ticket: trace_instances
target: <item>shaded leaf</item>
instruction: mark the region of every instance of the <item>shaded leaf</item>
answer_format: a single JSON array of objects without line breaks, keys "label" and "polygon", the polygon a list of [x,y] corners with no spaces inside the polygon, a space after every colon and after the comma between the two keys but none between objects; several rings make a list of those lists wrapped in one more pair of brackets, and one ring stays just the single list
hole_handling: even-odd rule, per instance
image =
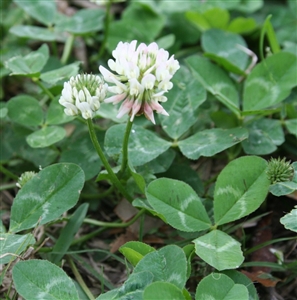
[{"label": "shaded leaf", "polygon": [[219,67],[213,64],[206,58],[195,55],[190,57],[185,60],[187,64],[192,71],[194,76],[200,81],[205,88],[232,111],[236,114],[239,114],[239,99],[237,90],[234,83],[226,73]]},{"label": "shaded leaf", "polygon": [[166,96],[169,100],[162,105],[169,114],[169,116],[157,115],[161,121],[162,127],[167,134],[173,139],[177,139],[189,129],[193,124],[197,122],[197,109],[206,99],[206,90],[195,77],[194,79],[192,75],[186,67],[182,67],[175,75],[172,80],[173,87]]},{"label": "shaded leaf", "polygon": [[31,234],[27,234],[21,235],[6,233],[0,233],[0,246],[1,260],[1,264],[5,264],[10,262],[17,258],[18,255],[21,255],[22,252],[25,251],[28,246],[35,244],[35,239],[33,235]]},{"label": "shaded leaf", "polygon": [[84,174],[80,167],[74,164],[64,163],[59,164],[54,164],[43,169],[24,185],[15,198],[11,210],[11,215],[10,232],[17,232],[34,227],[38,224],[45,224],[57,218],[66,211],[74,206],[78,200],[82,188],[84,184]]},{"label": "shaded leaf", "polygon": [[297,85],[297,78],[296,74],[297,64],[297,59],[296,55],[286,52],[280,52],[268,57],[256,66],[249,75],[245,83],[243,97],[243,107],[244,111],[255,110],[259,110],[267,108],[277,104],[284,100],[290,93],[292,88]]},{"label": "shaded leaf", "polygon": [[[144,164],[154,159],[167,150],[172,144],[167,141],[162,139],[152,132],[141,127],[133,124],[129,140],[128,149],[128,154],[130,163],[134,166],[139,166]],[[108,155],[120,163],[121,160],[122,146],[122,142],[124,137],[125,129],[126,125],[122,124],[118,124],[111,127],[107,130],[104,143],[105,149]]]},{"label": "shaded leaf", "polygon": [[157,281],[152,283],[148,286],[145,289],[143,295],[143,300],[162,299],[170,299],[174,300],[175,299],[182,300],[186,300],[181,289],[180,289],[174,285],[168,282],[161,282]]},{"label": "shaded leaf", "polygon": [[8,102],[7,106],[8,110],[8,115],[11,120],[24,126],[34,126],[36,127],[42,124],[44,118],[43,111],[38,101],[34,98],[28,95],[22,95],[11,98]]},{"label": "shaded leaf", "polygon": [[145,271],[151,272],[154,277],[154,281],[161,281],[168,282],[173,284],[177,287],[181,289],[183,288],[186,282],[186,276],[187,266],[186,257],[183,250],[179,247],[174,245],[168,245],[156,251],[147,254],[136,266],[134,270],[134,274]]},{"label": "shaded leaf", "polygon": [[201,156],[211,157],[213,155],[229,148],[236,144],[240,143],[248,137],[248,133],[246,129],[238,127],[239,128],[224,129],[218,128],[201,131],[186,139],[178,142],[179,147],[182,153],[187,157],[191,159],[197,159]]},{"label": "shaded leaf", "polygon": [[286,229],[297,232],[297,221],[296,223],[297,217],[297,206],[295,206],[295,208],[291,210],[291,212],[287,214],[283,217],[280,220],[280,221],[284,226]]},{"label": "shaded leaf", "polygon": [[47,147],[61,140],[66,136],[66,132],[64,128],[63,127],[55,126],[52,126],[48,127],[43,127],[42,129],[38,130],[27,136],[26,140],[29,145],[33,148],[42,148]]}]

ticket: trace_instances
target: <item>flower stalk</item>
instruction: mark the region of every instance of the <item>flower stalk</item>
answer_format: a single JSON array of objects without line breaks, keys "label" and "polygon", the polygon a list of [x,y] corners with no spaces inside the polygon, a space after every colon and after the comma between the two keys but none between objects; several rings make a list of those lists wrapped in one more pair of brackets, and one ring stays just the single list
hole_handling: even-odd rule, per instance
[{"label": "flower stalk", "polygon": [[108,161],[105,156],[99,143],[96,136],[95,129],[93,124],[92,119],[88,118],[87,121],[90,137],[94,146],[95,149],[107,171],[109,175],[111,181],[121,193],[129,202],[133,202],[133,199],[127,192],[113,171]]}]

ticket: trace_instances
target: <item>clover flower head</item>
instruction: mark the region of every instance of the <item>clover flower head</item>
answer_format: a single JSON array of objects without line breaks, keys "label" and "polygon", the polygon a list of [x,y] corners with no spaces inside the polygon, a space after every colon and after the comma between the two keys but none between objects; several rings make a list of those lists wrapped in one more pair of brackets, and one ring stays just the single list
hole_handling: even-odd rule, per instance
[{"label": "clover flower head", "polygon": [[268,178],[271,184],[275,184],[279,182],[282,182],[291,181],[294,175],[294,169],[290,161],[286,161],[286,160],[285,156],[283,159],[277,158],[271,158],[271,159],[268,163],[268,164],[266,172]]},{"label": "clover flower head", "polygon": [[169,53],[163,49],[159,49],[158,45],[154,42],[148,45],[142,43],[136,48],[137,41],[135,40],[130,43],[124,42],[120,42],[112,53],[113,59],[108,60],[108,66],[114,72],[111,72],[101,65],[99,69],[106,82],[113,84],[108,87],[108,91],[114,94],[116,94],[104,100],[106,102],[116,104],[122,102],[117,117],[119,118],[126,114],[130,114],[130,119],[132,122],[135,116],[143,114],[151,121],[155,124],[154,111],[167,116],[168,114],[159,102],[163,102],[167,101],[165,93],[170,90],[173,86],[172,82],[170,81],[175,73],[180,67],[178,61],[174,59],[174,55],[169,58]]},{"label": "clover flower head", "polygon": [[28,172],[24,172],[19,178],[17,183],[16,184],[17,187],[21,188],[36,175],[36,172],[32,171],[26,171]]},{"label": "clover flower head", "polygon": [[93,118],[95,113],[100,107],[100,103],[106,98],[107,92],[107,85],[100,76],[91,74],[84,74],[71,77],[69,81],[64,83],[64,87],[62,91],[62,94],[59,100],[60,104],[65,107],[64,111],[66,115],[71,116],[81,115],[85,119]]}]

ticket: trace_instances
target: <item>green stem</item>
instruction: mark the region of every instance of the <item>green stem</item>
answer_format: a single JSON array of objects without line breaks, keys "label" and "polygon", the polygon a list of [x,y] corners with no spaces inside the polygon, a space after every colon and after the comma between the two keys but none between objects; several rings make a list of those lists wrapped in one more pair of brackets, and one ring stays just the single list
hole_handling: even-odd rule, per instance
[{"label": "green stem", "polygon": [[112,228],[124,228],[129,226],[135,222],[139,217],[145,213],[146,209],[142,208],[130,221],[123,223],[116,223],[103,222],[87,218],[84,219],[84,223],[92,224],[93,225],[105,227]]},{"label": "green stem", "polygon": [[64,66],[66,64],[68,60],[73,47],[75,36],[74,34],[70,34],[67,39],[63,52],[61,60],[61,62]]},{"label": "green stem", "polygon": [[38,80],[40,79],[33,79],[33,80],[44,92],[49,98],[53,101],[55,98],[51,92]]},{"label": "green stem", "polygon": [[112,182],[116,187],[129,202],[133,202],[133,199],[127,192],[113,171],[103,152],[99,143],[96,136],[95,129],[93,124],[92,119],[89,118],[87,121],[88,126],[91,140],[99,156],[109,175],[109,177]]},{"label": "green stem", "polygon": [[83,279],[77,269],[76,266],[70,256],[67,256],[67,260],[74,275],[77,281],[83,290],[90,300],[95,300],[95,298],[85,283]]},{"label": "green stem", "polygon": [[129,120],[126,127],[126,130],[123,143],[122,152],[123,156],[122,159],[122,163],[120,172],[121,176],[124,172],[127,166],[128,160],[128,146],[129,138],[133,123],[133,120],[132,122]]},{"label": "green stem", "polygon": [[18,180],[18,176],[17,176],[8,170],[1,164],[0,165],[0,171],[10,178],[16,180]]},{"label": "green stem", "polygon": [[98,229],[91,232],[90,233],[80,237],[81,238],[78,238],[72,241],[71,246],[83,243],[89,240],[99,234],[106,230],[108,228],[104,227],[106,228],[98,228]]},{"label": "green stem", "polygon": [[106,46],[109,33],[109,27],[111,19],[110,11],[111,9],[112,0],[111,0],[107,3],[106,8],[106,10],[104,26],[104,36],[100,49],[97,59],[99,60],[104,53]]},{"label": "green stem", "polygon": [[16,187],[16,183],[12,183],[10,184],[6,184],[0,185],[0,191],[11,189]]}]

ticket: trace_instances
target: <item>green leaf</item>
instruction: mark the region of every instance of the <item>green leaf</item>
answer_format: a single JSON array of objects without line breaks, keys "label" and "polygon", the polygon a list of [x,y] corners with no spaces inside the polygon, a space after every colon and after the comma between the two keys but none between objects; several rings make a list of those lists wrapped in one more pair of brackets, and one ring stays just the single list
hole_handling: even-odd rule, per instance
[{"label": "green leaf", "polygon": [[48,45],[44,44],[36,51],[34,51],[30,53],[24,57],[19,56],[15,56],[5,62],[5,66],[12,71],[11,75],[20,75],[35,76],[39,76],[39,72],[42,70],[46,63],[49,57],[49,50]]},{"label": "green leaf", "polygon": [[87,132],[82,132],[82,133],[74,136],[70,139],[66,145],[66,148],[61,152],[60,162],[69,162],[74,163],[81,167],[85,174],[85,179],[88,180],[96,176],[102,167],[102,163],[91,141]]},{"label": "green leaf", "polygon": [[181,289],[178,288],[174,285],[168,282],[162,282],[158,281],[152,283],[145,288],[143,295],[143,300],[161,299],[182,300],[186,300]]},{"label": "green leaf", "polygon": [[132,176],[134,181],[138,187],[142,194],[143,193],[144,195],[145,191],[146,183],[144,178],[141,174],[137,173],[135,169],[128,163],[128,167],[131,175]]},{"label": "green leaf", "polygon": [[10,232],[17,232],[34,227],[38,224],[40,225],[45,224],[59,217],[65,212],[74,206],[77,202],[82,188],[84,184],[84,174],[80,167],[74,164],[65,163],[61,163],[46,167],[37,174],[28,182],[23,187],[18,193],[14,200],[11,211],[11,215]]},{"label": "green leaf", "polygon": [[[141,127],[133,124],[129,140],[128,149],[128,154],[130,163],[134,166],[139,166],[144,164],[154,159],[167,150],[172,144],[160,138],[152,132]],[[120,163],[121,160],[122,146],[126,125],[122,124],[118,124],[111,127],[106,131],[104,146],[106,151],[108,155]]]},{"label": "green leaf", "polygon": [[29,15],[41,23],[47,26],[49,26],[53,25],[55,18],[57,9],[55,0],[46,0],[48,1],[40,0],[28,1],[18,0],[14,0],[15,3],[19,6]]},{"label": "green leaf", "polygon": [[291,210],[291,212],[287,214],[283,217],[280,219],[280,223],[282,223],[286,229],[297,232],[297,221],[296,223],[297,215],[297,206],[295,206],[295,208]]},{"label": "green leaf", "polygon": [[232,279],[235,284],[240,284],[244,285],[248,289],[249,297],[248,299],[251,300],[259,300],[258,294],[254,284],[253,283],[247,276],[240,272],[233,270],[226,270],[222,272],[222,273]]},{"label": "green leaf", "polygon": [[147,254],[136,266],[134,270],[134,274],[144,271],[147,271],[152,273],[154,277],[154,281],[161,281],[168,282],[173,284],[180,289],[184,288],[186,281],[186,276],[187,266],[186,257],[183,250],[179,247],[175,245],[168,245],[156,251]]},{"label": "green leaf", "polygon": [[59,263],[68,250],[72,243],[74,239],[75,233],[76,235],[79,229],[80,229],[88,210],[89,204],[87,203],[83,203],[77,208],[68,221],[65,227],[60,231],[59,236],[50,254],[50,261],[55,264],[59,264]]},{"label": "green leaf", "polygon": [[147,43],[153,42],[160,32],[164,26],[165,22],[165,17],[161,14],[150,8],[148,4],[143,3],[139,2],[132,2],[124,11],[121,17],[121,20],[112,22],[110,25],[109,37],[107,46],[110,52],[115,49],[116,45],[121,41],[126,41],[137,40],[142,42]]},{"label": "green leaf", "polygon": [[5,264],[10,262],[14,260],[26,250],[28,246],[32,245],[36,243],[34,236],[31,234],[20,235],[7,233],[0,233],[0,246],[1,260],[1,264]]},{"label": "green leaf", "polygon": [[249,56],[245,52],[241,50],[240,46],[247,48],[247,45],[243,38],[240,35],[232,33],[217,29],[211,29],[204,32],[201,39],[203,49],[207,53],[203,54],[216,62],[221,65],[228,71],[238,74],[243,75],[248,63]]},{"label": "green leaf", "polygon": [[31,162],[38,168],[41,166],[43,168],[53,163],[59,155],[60,154],[58,150],[57,149],[45,148],[34,148],[30,147],[27,143],[19,150],[19,155],[26,160],[30,161]]},{"label": "green leaf", "polygon": [[168,149],[168,150],[163,153],[153,160],[137,168],[138,172],[144,172],[144,171],[148,173],[154,174],[166,172],[171,165],[176,155],[176,152],[171,148]]},{"label": "green leaf", "polygon": [[40,79],[49,84],[52,85],[56,84],[59,81],[65,80],[69,78],[78,74],[80,62],[75,62],[73,63],[55,70],[49,71],[41,74]]},{"label": "green leaf", "polygon": [[202,12],[198,12],[190,11],[186,13],[186,17],[195,25],[197,26],[200,31],[204,31],[213,28],[217,28],[224,29],[226,28],[230,18],[229,12],[226,10],[222,8],[218,7],[214,7]]},{"label": "green leaf", "polygon": [[43,111],[38,101],[34,98],[28,95],[20,95],[10,99],[7,105],[8,109],[8,115],[11,120],[15,122],[24,126],[33,126],[37,127],[43,123],[44,119]]},{"label": "green leaf", "polygon": [[296,55],[286,52],[281,52],[270,56],[256,66],[249,75],[245,83],[243,97],[243,107],[244,111],[264,109],[275,105],[284,100],[290,93],[292,88],[297,85],[297,78],[296,74],[297,64],[297,59]]},{"label": "green leaf", "polygon": [[187,64],[192,71],[194,76],[200,81],[205,88],[232,111],[238,115],[239,113],[239,98],[237,90],[234,83],[226,73],[219,67],[213,64],[206,58],[195,55],[190,57],[185,60]]},{"label": "green leaf", "polygon": [[285,125],[287,129],[289,132],[297,137],[297,119],[289,119],[291,120],[286,120],[285,123]]},{"label": "green leaf", "polygon": [[154,209],[157,212],[165,216],[167,222],[173,227],[182,231],[191,232],[195,232],[205,230],[211,228],[211,222],[201,201],[201,200],[191,187],[187,184],[181,181],[166,178],[162,178],[151,182],[147,188],[146,193],[147,198],[150,204]]},{"label": "green leaf", "polygon": [[106,293],[100,295],[96,300],[121,300],[128,299],[139,300],[143,300],[143,292],[146,286],[148,286],[153,280],[153,275],[152,273],[147,271],[142,271],[144,272],[133,273],[128,279],[122,286],[121,288],[115,289]]},{"label": "green leaf", "polygon": [[243,13],[248,13],[246,14],[252,13],[258,10],[263,7],[264,1],[262,0],[244,0],[239,2],[234,8],[235,9]]},{"label": "green leaf", "polygon": [[244,260],[244,257],[241,250],[241,244],[237,241],[227,234],[219,230],[214,230],[194,240],[193,241],[195,245],[195,251],[197,255],[207,263],[218,270],[232,269],[237,268],[241,265]]},{"label": "green leaf", "polygon": [[297,182],[289,181],[285,181],[287,182],[279,182],[270,186],[269,188],[269,192],[278,197],[290,194],[297,190]]},{"label": "green leaf", "polygon": [[158,115],[161,122],[162,127],[167,134],[173,139],[177,139],[189,129],[193,124],[197,122],[197,110],[200,105],[206,100],[206,91],[205,89],[196,78],[194,78],[187,68],[182,67],[172,79],[173,87],[167,95],[168,101],[163,104],[162,105],[169,114],[169,116]]},{"label": "green leaf", "polygon": [[228,31],[235,33],[241,34],[248,33],[256,29],[257,25],[256,21],[252,18],[238,17],[231,21],[227,28]]},{"label": "green leaf", "polygon": [[246,125],[247,129],[249,130],[249,134],[248,138],[242,144],[245,153],[249,154],[260,155],[264,155],[269,154],[273,152],[277,149],[277,145],[278,146],[285,142],[284,133],[280,121],[272,119],[262,118],[263,119],[258,119]]},{"label": "green leaf", "polygon": [[136,241],[126,242],[123,246],[121,246],[119,250],[134,267],[135,267],[142,258],[149,253],[150,253],[156,250],[152,247],[144,243]]},{"label": "green leaf", "polygon": [[70,17],[65,16],[59,20],[56,25],[56,29],[62,31],[66,31],[75,34],[79,35],[94,32],[103,29],[103,23],[105,14],[104,10],[100,9],[81,9],[76,13]]},{"label": "green leaf", "polygon": [[267,162],[262,158],[254,156],[245,156],[232,161],[225,167],[219,175],[215,186],[214,197],[214,214],[216,225],[222,225],[239,219],[251,213],[257,209],[265,199],[267,194],[270,183],[266,174]]},{"label": "green leaf", "polygon": [[9,31],[11,33],[19,37],[24,38],[32,39],[46,42],[57,41],[62,41],[65,39],[61,36],[62,35],[55,32],[51,31],[47,28],[40,27],[28,25],[16,25],[12,27],[11,27]]},{"label": "green leaf", "polygon": [[49,127],[44,127],[41,129],[32,133],[32,134],[28,135],[26,139],[27,143],[33,148],[42,148],[47,147],[61,140],[66,136],[66,132],[64,128],[63,127],[55,126],[51,126]]},{"label": "green leaf", "polygon": [[248,137],[248,132],[245,128],[241,128],[237,128],[225,129],[218,128],[201,131],[190,137],[184,140],[178,142],[179,147],[182,153],[187,157],[191,159],[197,159],[201,156],[211,157],[213,155],[231,147],[236,144],[240,143]]},{"label": "green leaf", "polygon": [[58,102],[58,98],[55,98],[50,104],[48,109],[47,112],[46,120],[46,124],[53,125],[58,125],[70,122],[71,121],[75,118],[71,116],[67,116],[64,112],[64,109],[62,105]]},{"label": "green leaf", "polygon": [[22,261],[18,262],[13,268],[12,273],[13,282],[17,291],[23,298],[33,300],[43,299],[52,300],[58,299],[69,300],[79,300],[79,298],[74,284],[70,277],[60,268],[46,260],[39,260],[31,259],[33,260]]},{"label": "green leaf", "polygon": [[241,284],[235,284],[232,279],[231,279],[226,275],[218,273],[211,273],[211,274],[202,279],[199,284],[196,291],[195,299],[198,300],[219,299],[222,300],[249,300],[249,296],[247,288]]}]

